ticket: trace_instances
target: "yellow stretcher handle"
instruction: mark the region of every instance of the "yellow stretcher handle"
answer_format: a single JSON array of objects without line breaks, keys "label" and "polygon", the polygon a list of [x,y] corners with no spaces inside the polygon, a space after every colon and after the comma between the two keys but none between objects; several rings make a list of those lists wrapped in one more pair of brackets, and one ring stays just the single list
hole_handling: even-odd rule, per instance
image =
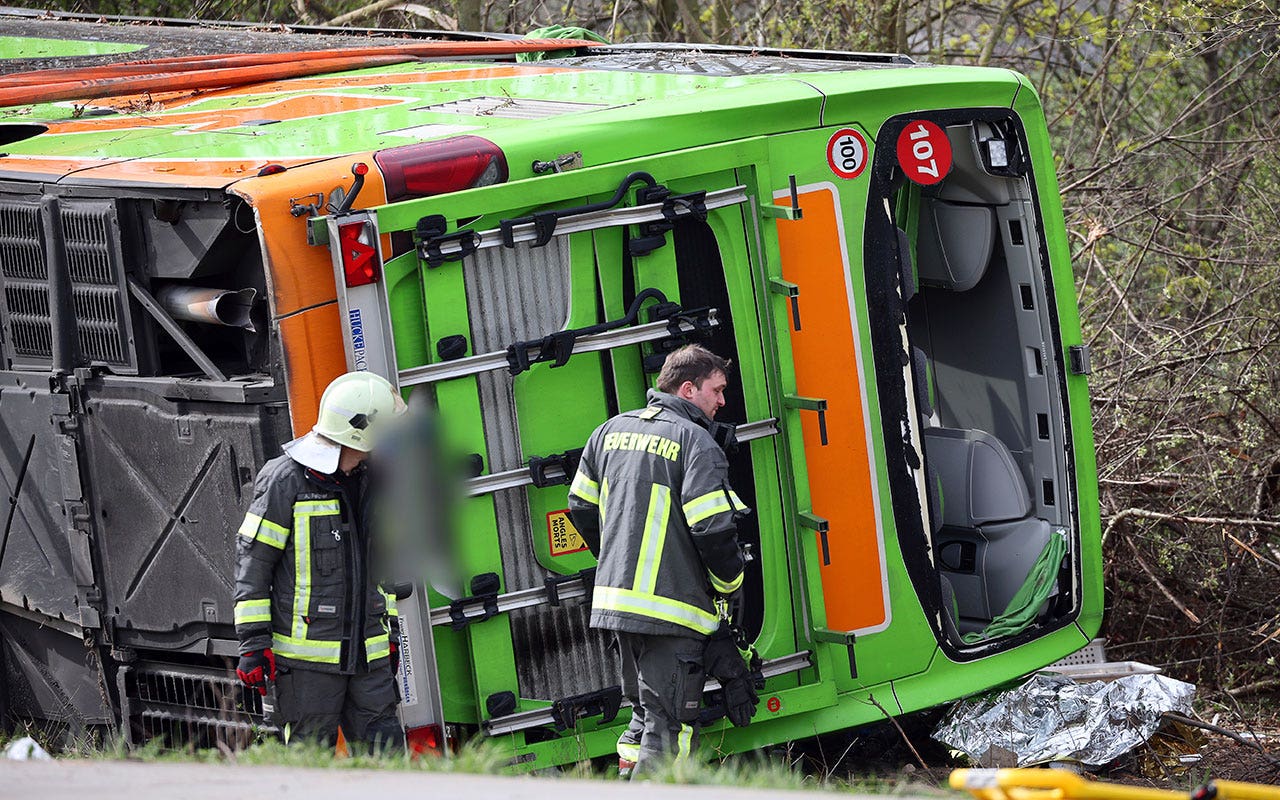
[{"label": "yellow stretcher handle", "polygon": [[949,779],[950,786],[955,789],[968,791],[980,800],[1280,800],[1280,787],[1224,780],[1216,780],[1190,794],[1176,791],[1133,787],[1089,780],[1067,770],[1022,768],[1018,769],[959,769],[952,772]]},{"label": "yellow stretcher handle", "polygon": [[1193,793],[1192,798],[1214,798],[1218,800],[1280,800],[1280,787],[1257,784],[1223,780],[1213,780],[1203,789]]},{"label": "yellow stretcher handle", "polygon": [[[1188,795],[1182,792],[1126,786],[1092,781],[1066,770],[1025,768],[1021,769],[961,769],[952,771],[949,781],[952,788],[968,791],[980,800],[1188,800]],[[1279,795],[1248,797],[1241,796],[1242,800],[1280,800]]]}]

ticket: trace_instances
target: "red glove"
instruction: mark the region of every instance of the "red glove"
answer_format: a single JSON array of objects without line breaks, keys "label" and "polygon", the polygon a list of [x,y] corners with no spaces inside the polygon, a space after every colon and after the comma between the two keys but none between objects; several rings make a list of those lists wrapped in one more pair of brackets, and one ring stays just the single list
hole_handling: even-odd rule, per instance
[{"label": "red glove", "polygon": [[397,644],[394,641],[390,643],[390,664],[393,675],[398,673],[399,669],[400,657]]},{"label": "red glove", "polygon": [[246,686],[257,689],[260,694],[266,696],[266,681],[275,681],[276,675],[275,655],[269,647],[261,651],[249,651],[240,656],[236,672],[238,677]]}]

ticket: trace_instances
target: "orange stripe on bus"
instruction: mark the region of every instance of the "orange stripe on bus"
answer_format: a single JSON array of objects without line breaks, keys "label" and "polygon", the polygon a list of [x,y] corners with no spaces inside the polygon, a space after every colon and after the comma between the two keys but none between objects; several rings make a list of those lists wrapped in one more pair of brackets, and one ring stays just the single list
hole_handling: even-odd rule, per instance
[{"label": "orange stripe on bus", "polygon": [[55,134],[76,133],[135,128],[182,127],[192,131],[205,132],[222,130],[239,126],[249,121],[266,120],[284,121],[316,117],[404,103],[404,98],[376,97],[348,94],[307,94],[274,99],[258,105],[180,112],[143,114],[83,119],[49,123],[49,132]]},{"label": "orange stripe on bus", "polygon": [[[290,198],[307,196],[317,186],[350,188],[353,179],[349,167],[356,161],[371,163],[371,153],[362,153],[341,160],[306,166],[294,171],[240,181],[231,190],[245,199],[257,210],[274,316],[277,322],[285,360],[284,369],[294,435],[302,435],[316,423],[320,395],[331,380],[348,370],[330,248],[307,245],[307,217],[295,218],[290,212]],[[385,188],[379,171],[370,169],[357,203],[359,209],[385,204]]]},{"label": "orange stripe on bus", "polygon": [[69,174],[89,170],[85,177],[101,180],[208,188],[221,188],[235,181],[252,176],[268,163],[276,163],[290,167],[316,160],[312,158],[233,159],[228,158],[174,159],[120,159],[70,158],[24,155],[0,156],[0,177],[12,176],[30,179],[38,176],[54,182]]},{"label": "orange stripe on bus", "polygon": [[277,93],[304,90],[310,91],[362,87],[379,87],[455,81],[490,80],[495,79],[528,77],[549,74],[565,74],[584,71],[575,68],[522,65],[480,68],[416,70],[409,72],[330,76],[316,76],[302,77],[286,81],[275,81],[205,93],[201,97]]},{"label": "orange stripe on bus", "polygon": [[777,222],[783,277],[799,286],[802,330],[790,332],[798,394],[827,399],[828,445],[821,445],[817,414],[801,412],[812,512],[828,520],[827,549],[831,563],[820,566],[828,629],[852,632],[883,625],[887,619],[881,547],[876,500],[853,323],[845,269],[844,242],[833,190],[823,188],[801,193],[802,220]]}]

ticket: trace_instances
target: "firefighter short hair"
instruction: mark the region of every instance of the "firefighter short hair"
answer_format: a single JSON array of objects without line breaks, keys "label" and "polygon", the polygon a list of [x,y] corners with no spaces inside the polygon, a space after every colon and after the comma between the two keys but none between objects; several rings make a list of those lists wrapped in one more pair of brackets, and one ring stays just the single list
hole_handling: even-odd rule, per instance
[{"label": "firefighter short hair", "polygon": [[657,388],[664,393],[674,394],[687,380],[699,388],[703,382],[717,372],[728,375],[732,365],[731,361],[720,357],[701,345],[691,344],[674,351],[667,356],[657,380]]}]

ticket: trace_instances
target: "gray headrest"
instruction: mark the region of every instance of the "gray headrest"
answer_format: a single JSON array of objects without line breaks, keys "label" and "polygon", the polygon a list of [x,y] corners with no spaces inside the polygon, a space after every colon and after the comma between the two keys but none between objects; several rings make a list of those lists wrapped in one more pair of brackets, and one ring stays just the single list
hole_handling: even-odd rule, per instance
[{"label": "gray headrest", "polygon": [[936,471],[942,486],[943,522],[949,527],[975,528],[985,523],[1025,518],[1031,513],[1030,497],[1019,468],[1005,445],[998,439],[984,431],[941,428],[925,428],[923,435],[927,464]]},{"label": "gray headrest", "polygon": [[954,291],[965,291],[974,287],[984,275],[992,257],[996,236],[996,216],[992,207],[979,205],[961,205],[938,200],[925,199],[917,245],[917,269],[921,283]]}]

